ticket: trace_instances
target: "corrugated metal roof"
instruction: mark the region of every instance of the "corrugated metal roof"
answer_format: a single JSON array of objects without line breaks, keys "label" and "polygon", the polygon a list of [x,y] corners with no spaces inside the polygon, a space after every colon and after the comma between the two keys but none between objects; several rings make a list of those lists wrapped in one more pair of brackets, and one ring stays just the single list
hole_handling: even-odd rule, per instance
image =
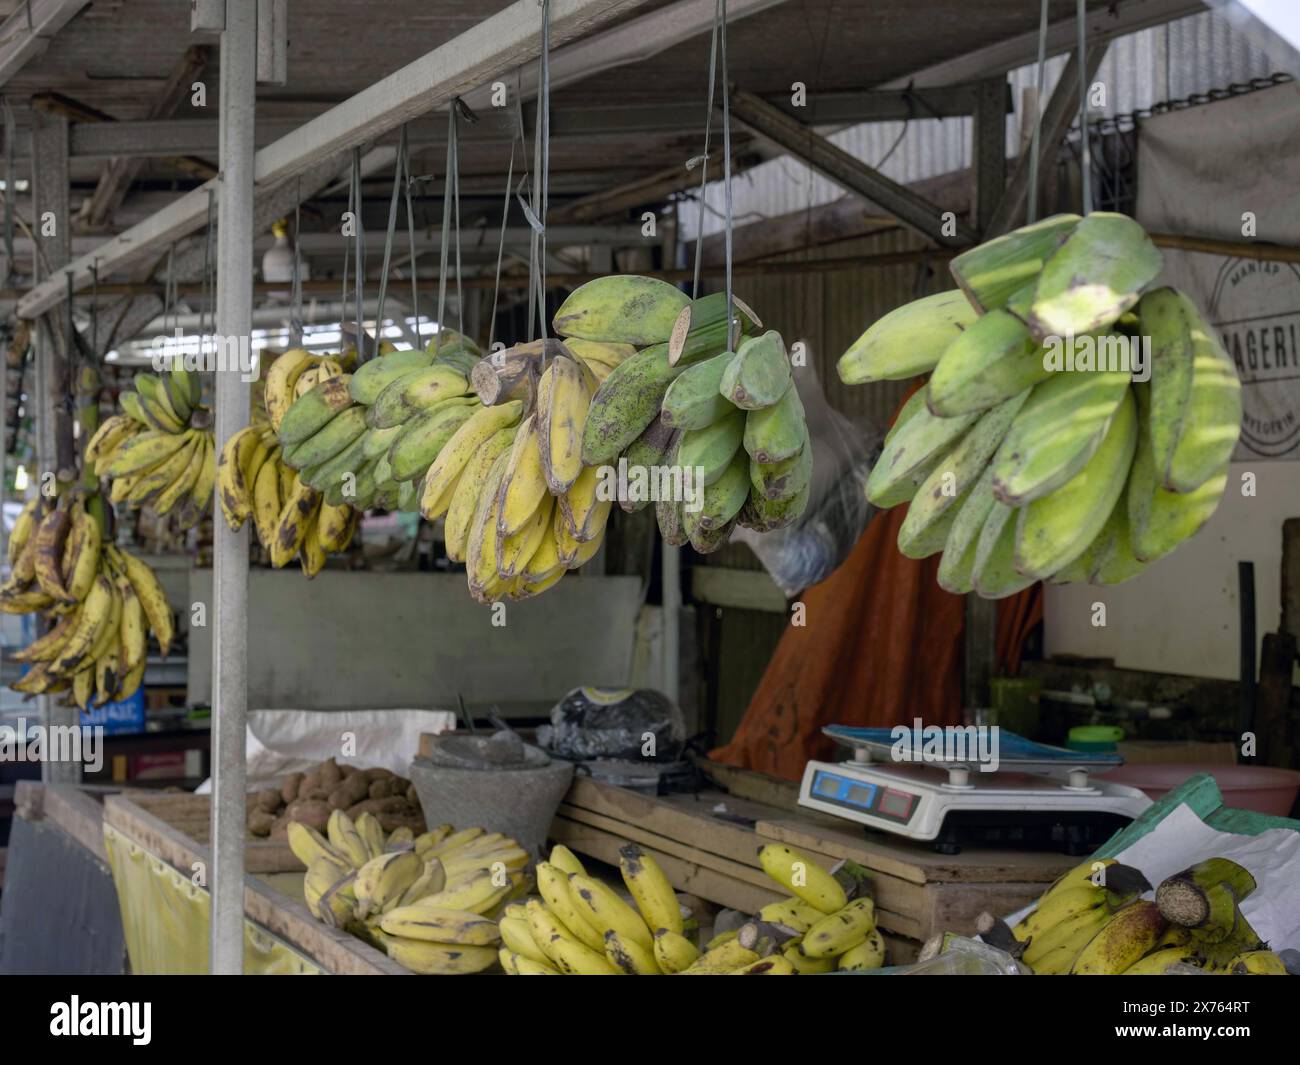
[{"label": "corrugated metal roof", "polygon": [[[1148,108],[1155,104],[1272,75],[1274,67],[1267,55],[1216,14],[1207,12],[1115,39],[1110,46],[1097,79],[1106,87],[1106,106],[1095,111],[1110,117]],[[895,181],[906,184],[970,166],[970,119],[922,119],[909,121],[863,124],[831,134],[830,140],[859,159],[867,161]],[[819,206],[843,196],[843,190],[785,156],[756,166],[733,180],[733,207],[737,224]],[[1015,112],[1008,120],[1008,154],[1018,155],[1025,91],[1036,86],[1036,67],[1032,64],[1010,72]],[[721,182],[710,183],[704,225],[705,234],[721,231],[724,205]],[[700,211],[695,201],[685,201],[678,206],[683,234],[696,234]],[[1046,63],[1044,99],[1051,93],[1067,61],[1063,55]]]}]

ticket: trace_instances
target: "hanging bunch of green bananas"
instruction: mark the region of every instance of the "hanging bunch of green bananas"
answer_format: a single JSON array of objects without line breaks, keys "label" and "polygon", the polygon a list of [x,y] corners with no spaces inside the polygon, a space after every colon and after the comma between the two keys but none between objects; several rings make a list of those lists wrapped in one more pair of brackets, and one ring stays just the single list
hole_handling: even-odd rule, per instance
[{"label": "hanging bunch of green bananas", "polygon": [[[1192,302],[1179,291],[1150,287],[1162,268],[1161,255],[1139,224],[1122,215],[1098,211],[1088,216],[1056,215],[961,253],[950,265],[960,289],[932,295],[899,308],[874,323],[839,361],[840,377],[849,384],[930,374],[928,382],[902,409],[867,482],[867,498],[880,508],[911,502],[899,534],[899,550],[913,559],[942,553],[938,582],[949,591],[1000,599],[1043,579],[1111,584],[1129,580],[1199,530],[1215,511],[1226,487],[1228,464],[1240,431],[1242,401],[1236,367]],[[1132,379],[1145,354],[1150,380]]]},{"label": "hanging bunch of green bananas", "polygon": [[274,567],[281,568],[297,556],[304,573],[312,579],[324,566],[327,555],[346,551],[360,522],[360,514],[344,503],[332,503],[302,481],[297,471],[286,463],[274,429],[297,399],[330,382],[347,382],[347,358],[315,355],[299,348],[282,353],[266,369],[262,378],[262,401],[253,403],[250,424],[232,435],[223,446],[216,470],[218,498],[224,519],[233,531],[251,519],[256,534]]},{"label": "hanging bunch of green bananas", "polygon": [[12,576],[0,590],[0,611],[7,613],[43,613],[53,622],[48,631],[27,647],[13,653],[11,657],[32,667],[11,687],[28,695],[68,691],[81,709],[113,699],[126,699],[141,686],[145,669],[149,633],[153,634],[165,656],[175,635],[172,613],[157,577],[147,564],[105,540],[99,522],[88,510],[80,493],[72,493],[47,508],[40,497],[28,503],[15,525],[9,545]]},{"label": "hanging bunch of green bananas", "polygon": [[1139,871],[1114,861],[1089,859],[1063,876],[1040,898],[1034,910],[1014,927],[1012,935],[1024,945],[1020,958],[1039,975],[1161,975],[1175,963],[1217,973],[1248,975],[1286,975],[1285,965],[1259,939],[1239,911],[1238,903],[1255,889],[1255,879],[1241,866],[1225,858],[1212,858],[1166,880],[1156,889],[1154,902],[1138,896],[1151,887]]},{"label": "hanging bunch of green bananas", "polygon": [[[761,322],[741,299],[733,299],[734,318],[728,323],[726,294],[716,293],[692,301],[670,284],[640,276],[613,276],[592,281],[573,292],[557,312],[553,325],[568,347],[595,370],[603,367],[583,432],[581,458],[588,470],[617,466],[628,484],[618,503],[632,513],[654,501],[660,531],[667,542],[709,553],[725,544],[736,524],[760,531],[771,531],[796,521],[807,505],[813,457],[803,411],[782,338],[774,331],[761,332]],[[663,475],[667,471],[673,491],[638,491]],[[689,493],[682,488],[687,477],[693,479]]]},{"label": "hanging bunch of green bananas", "polygon": [[131,390],[123,390],[118,399],[123,412],[112,416],[101,423],[87,443],[84,455],[86,470],[113,481],[109,497],[112,502],[132,509],[147,506],[162,516],[177,509],[179,527],[187,530],[199,522],[210,507],[215,476],[214,436],[210,428],[210,411],[199,404],[199,380],[195,373],[179,368],[159,374],[137,372]]},{"label": "hanging bunch of green bananas", "polygon": [[288,826],[290,847],[307,868],[303,889],[309,910],[320,920],[365,939],[407,968],[423,974],[462,974],[483,971],[498,959],[497,915],[512,901],[526,894],[534,884],[526,870],[528,855],[513,839],[476,827],[456,831],[448,824],[416,836],[406,827],[386,835],[373,813],[363,813],[355,822],[340,809],[330,815],[326,837],[297,821]]}]

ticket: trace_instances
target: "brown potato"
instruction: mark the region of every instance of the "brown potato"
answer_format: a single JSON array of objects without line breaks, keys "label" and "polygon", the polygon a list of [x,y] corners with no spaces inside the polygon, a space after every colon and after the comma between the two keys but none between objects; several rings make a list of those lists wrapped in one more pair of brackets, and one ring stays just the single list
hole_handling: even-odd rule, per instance
[{"label": "brown potato", "polygon": [[382,799],[387,798],[395,794],[393,781],[387,779],[373,780],[369,785],[368,793],[370,798],[375,799]]},{"label": "brown potato", "polygon": [[328,796],[327,801],[332,809],[345,810],[354,804],[368,797],[368,783],[362,774],[355,773],[345,778]]},{"label": "brown potato", "polygon": [[303,780],[304,774],[300,772],[295,772],[286,775],[282,781],[280,794],[286,805],[296,799]]},{"label": "brown potato", "polygon": [[257,805],[263,811],[274,815],[284,803],[281,793],[277,788],[268,788],[257,792]]},{"label": "brown potato", "polygon": [[319,832],[326,833],[331,809],[327,803],[321,800],[299,799],[286,808],[285,815],[289,821],[296,821],[315,829]]},{"label": "brown potato", "polygon": [[319,783],[328,793],[340,784],[344,776],[334,759],[330,758],[321,764],[318,768]]},{"label": "brown potato", "polygon": [[248,816],[248,830],[254,837],[269,837],[277,821],[274,814],[261,809],[255,809]]}]

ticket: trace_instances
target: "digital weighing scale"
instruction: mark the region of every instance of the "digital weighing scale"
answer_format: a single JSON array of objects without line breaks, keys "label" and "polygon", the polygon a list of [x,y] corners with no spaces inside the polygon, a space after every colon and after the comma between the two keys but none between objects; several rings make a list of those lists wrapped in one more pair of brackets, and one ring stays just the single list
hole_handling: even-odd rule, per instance
[{"label": "digital weighing scale", "polygon": [[1151,800],[1137,788],[1090,779],[1090,772],[1101,772],[1124,763],[1120,755],[1108,752],[1080,752],[1039,744],[1004,730],[997,730],[997,770],[986,773],[973,750],[950,760],[941,755],[920,757],[933,730],[908,731],[902,753],[897,729],[826,726],[822,732],[851,750],[850,759],[836,763],[809,761],[800,788],[800,805],[860,823],[870,828],[930,843],[941,853],[956,854],[965,843],[1050,847],[1071,854],[1087,854],[1151,805]]}]

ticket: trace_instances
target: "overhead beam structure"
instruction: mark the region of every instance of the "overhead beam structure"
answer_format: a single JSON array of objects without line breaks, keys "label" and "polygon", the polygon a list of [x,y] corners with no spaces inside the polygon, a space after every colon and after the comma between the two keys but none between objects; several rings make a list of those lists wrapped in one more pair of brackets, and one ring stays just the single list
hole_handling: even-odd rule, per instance
[{"label": "overhead beam structure", "polygon": [[[836,127],[871,122],[972,115],[978,102],[977,87],[962,85],[915,91],[897,90],[814,94],[803,108],[792,107],[788,94],[763,97],[770,103],[812,127]],[[212,154],[217,149],[217,123],[207,119],[154,119],[105,123],[73,123],[69,151],[74,158],[159,157]],[[553,108],[550,119],[552,141],[630,135],[675,135],[704,125],[704,108],[698,102]],[[420,118],[407,124],[408,143],[414,148],[445,146],[447,125],[445,118]],[[514,123],[488,120],[462,129],[458,135],[463,142],[509,144],[514,135]],[[272,119],[259,122],[258,141],[261,147],[297,127],[299,120]],[[535,120],[535,104],[524,107],[524,128],[532,130]],[[375,139],[377,144],[397,144],[396,133]],[[1008,93],[1005,106],[1009,112],[1012,104]]]},{"label": "overhead beam structure", "polygon": [[0,26],[0,85],[4,84],[30,61],[43,53],[55,35],[88,5],[89,0],[31,0],[16,4],[16,8]]},{"label": "overhead beam structure", "polygon": [[946,220],[940,208],[912,190],[894,181],[756,95],[734,87],[730,100],[731,115],[759,137],[804,163],[828,180],[874,204],[941,246],[958,246],[976,242],[976,232],[962,220]]},{"label": "overhead beam structure", "polygon": [[[503,78],[536,55],[539,43],[538,8],[534,0],[517,0],[512,5],[255,153],[254,178],[257,188],[284,183],[314,166],[370,141],[494,79]],[[106,242],[97,252],[75,259],[68,267],[74,291],[90,285],[94,267],[104,277],[134,262],[157,256],[170,244],[204,226],[207,215],[209,183],[182,196],[156,214]],[[552,0],[550,11],[550,38],[554,47],[583,36],[642,5],[647,0]],[[18,305],[19,317],[33,318],[66,298],[66,281],[61,277],[38,284]]]},{"label": "overhead beam structure", "polygon": [[[1079,116],[1080,104],[1079,54],[1075,53],[1070,58],[1042,114],[1037,173],[1047,174],[1069,130]],[[1027,146],[1018,160],[1003,197],[987,223],[986,236],[995,236],[1019,225],[1026,207],[1030,186],[1032,148]],[[1088,46],[1084,61],[1085,66],[1084,81],[1090,85],[1095,77],[1108,48],[1108,41]]]},{"label": "overhead beam structure", "polygon": [[[1036,29],[918,70],[878,86],[882,89],[924,88],[973,82],[1008,72],[1037,61],[1038,33]],[[1209,5],[1201,0],[1115,0],[1105,6],[1091,9],[1085,17],[1085,34],[1088,45],[1108,43],[1115,38],[1206,11]],[[1073,51],[1077,46],[1077,22],[1072,16],[1048,25],[1046,55],[1050,57]]]}]

